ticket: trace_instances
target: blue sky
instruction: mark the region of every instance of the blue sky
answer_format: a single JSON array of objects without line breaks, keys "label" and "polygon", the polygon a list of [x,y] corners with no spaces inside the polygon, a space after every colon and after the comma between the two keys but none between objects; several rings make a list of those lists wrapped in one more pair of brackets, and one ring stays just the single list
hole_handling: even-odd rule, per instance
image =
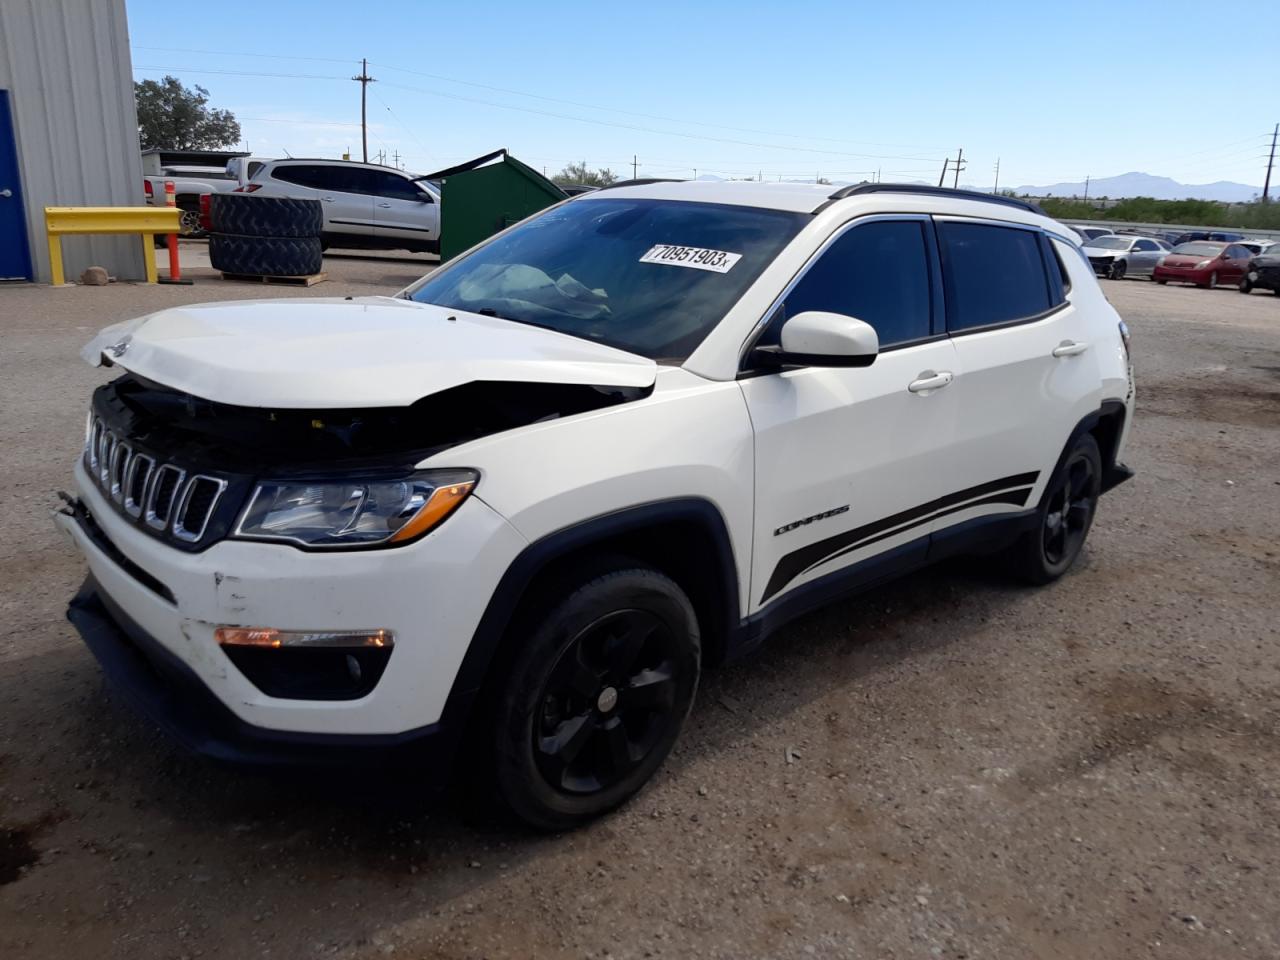
[{"label": "blue sky", "polygon": [[878,169],[884,180],[936,179],[945,157],[965,148],[963,181],[990,188],[999,159],[1001,185],[1043,184],[1141,171],[1195,183],[1224,179],[1261,184],[1268,133],[1280,114],[1274,91],[1275,40],[1245,7],[1178,1],[1046,3],[790,2],[695,0],[622,4],[314,0],[227,6],[127,0],[135,79],[171,74],[209,89],[212,104],[234,110],[253,153],[359,157],[359,85],[351,81],[363,56],[370,60],[370,152],[398,153],[406,168],[425,173],[501,146],[550,173],[575,159],[630,175],[633,155],[641,176],[723,175],[858,180]]}]

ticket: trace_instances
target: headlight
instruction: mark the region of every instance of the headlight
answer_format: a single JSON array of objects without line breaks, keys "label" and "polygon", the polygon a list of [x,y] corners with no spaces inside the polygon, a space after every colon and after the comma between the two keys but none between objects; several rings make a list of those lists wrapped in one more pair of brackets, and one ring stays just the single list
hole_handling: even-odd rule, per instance
[{"label": "headlight", "polygon": [[400,544],[419,538],[443,521],[466,499],[479,478],[473,470],[426,470],[404,479],[379,479],[266,481],[259,483],[234,532],[237,538],[284,541],[317,548],[363,547]]},{"label": "headlight", "polygon": [[1207,259],[1203,260],[1197,264],[1196,269],[1204,269],[1210,266],[1213,260]]}]

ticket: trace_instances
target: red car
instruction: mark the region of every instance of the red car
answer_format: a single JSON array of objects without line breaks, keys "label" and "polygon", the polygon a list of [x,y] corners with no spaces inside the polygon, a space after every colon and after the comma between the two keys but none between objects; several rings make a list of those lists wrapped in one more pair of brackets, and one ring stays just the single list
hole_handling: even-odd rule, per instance
[{"label": "red car", "polygon": [[1178,245],[1155,266],[1152,277],[1157,283],[1164,284],[1170,281],[1189,283],[1208,288],[1224,285],[1236,285],[1247,272],[1251,254],[1248,249],[1238,244],[1214,241],[1194,241]]}]

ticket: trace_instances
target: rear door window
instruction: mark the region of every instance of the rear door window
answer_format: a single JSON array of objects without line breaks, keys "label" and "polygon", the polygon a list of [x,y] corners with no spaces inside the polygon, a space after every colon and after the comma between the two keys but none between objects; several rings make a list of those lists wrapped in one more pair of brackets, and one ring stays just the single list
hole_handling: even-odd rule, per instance
[{"label": "rear door window", "polygon": [[1051,309],[1060,296],[1055,297],[1048,277],[1038,231],[987,224],[938,220],[937,229],[942,249],[948,330],[953,333],[989,327],[1037,317]]},{"label": "rear door window", "polygon": [[882,349],[928,338],[931,332],[930,268],[925,221],[875,221],[853,227],[837,239],[810,268],[784,300],[782,316],[776,318],[764,343],[777,343],[782,320],[805,311],[829,311],[863,320],[876,329]]},{"label": "rear door window", "polygon": [[290,165],[275,168],[271,173],[272,178],[281,181],[307,187],[315,188],[319,186],[318,179],[318,173],[322,168],[310,165]]}]

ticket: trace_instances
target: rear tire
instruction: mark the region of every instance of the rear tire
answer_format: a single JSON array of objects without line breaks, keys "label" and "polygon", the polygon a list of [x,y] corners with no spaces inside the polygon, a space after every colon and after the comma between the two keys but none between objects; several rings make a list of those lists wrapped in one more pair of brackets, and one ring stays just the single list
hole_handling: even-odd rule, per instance
[{"label": "rear tire", "polygon": [[692,704],[700,672],[700,634],[693,606],[677,584],[656,570],[623,561],[602,573],[572,579],[560,587],[517,629],[526,637],[504,680],[494,720],[495,772],[499,794],[518,817],[537,829],[556,831],[574,828],[624,803],[644,786],[669,754]]},{"label": "rear tire", "polygon": [[1101,487],[1102,468],[1100,451],[1093,435],[1085,434],[1076,441],[1060,467],[1049,480],[1036,513],[1036,527],[1023,535],[1009,550],[1006,559],[1010,572],[1021,580],[1037,585],[1047,584],[1059,578],[1074,564],[1085,542],[1093,520]]},{"label": "rear tire", "polygon": [[215,233],[209,237],[209,256],[211,267],[225,273],[258,276],[304,276],[320,273],[323,261],[319,237],[307,238],[238,236]]},{"label": "rear tire", "polygon": [[1247,276],[1241,279],[1238,285],[1239,292],[1243,294],[1250,294],[1254,286]]}]

